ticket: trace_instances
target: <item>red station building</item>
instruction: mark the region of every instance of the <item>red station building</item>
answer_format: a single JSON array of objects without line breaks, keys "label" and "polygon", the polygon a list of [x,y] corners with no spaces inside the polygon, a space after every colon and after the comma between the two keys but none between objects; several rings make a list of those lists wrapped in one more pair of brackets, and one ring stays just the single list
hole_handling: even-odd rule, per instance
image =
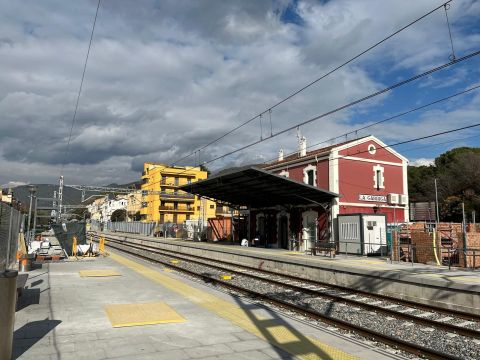
[{"label": "red station building", "polygon": [[286,157],[281,150],[277,161],[259,167],[234,168],[203,181],[185,185],[182,190],[219,201],[238,209],[244,220],[242,227],[239,217],[236,226],[238,239],[248,238],[255,245],[307,251],[322,243],[336,244],[337,251],[361,254],[380,253],[386,254],[388,238],[387,224],[408,222],[408,210],[407,159],[390,148],[373,135],[307,152],[306,139],[300,138],[298,152]]},{"label": "red station building", "polygon": [[[330,210],[331,232],[326,240],[337,239],[336,234],[339,215],[356,214],[369,215],[367,214],[385,215],[387,223],[393,224],[408,221],[408,195],[407,172],[408,160],[374,136],[369,136],[349,141],[307,152],[306,140],[303,136],[299,142],[299,150],[296,154],[285,157],[280,149],[278,160],[263,166],[265,170],[340,195],[332,202]],[[325,231],[327,220],[322,221],[323,209],[311,209],[302,213],[302,220],[304,228],[315,219],[319,234]]]}]

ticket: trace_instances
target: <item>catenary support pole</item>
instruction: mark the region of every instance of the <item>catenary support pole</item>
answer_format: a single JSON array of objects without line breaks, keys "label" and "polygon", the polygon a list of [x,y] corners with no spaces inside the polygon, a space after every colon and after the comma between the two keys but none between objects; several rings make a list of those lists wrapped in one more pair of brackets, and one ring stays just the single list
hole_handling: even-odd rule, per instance
[{"label": "catenary support pole", "polygon": [[466,220],[465,211],[464,202],[462,202],[462,227],[463,239],[463,243],[464,263],[464,268],[467,268],[467,241],[466,224]]},{"label": "catenary support pole", "polygon": [[33,225],[32,232],[32,237],[31,241],[35,240],[35,236],[37,221],[37,212],[38,198],[39,197],[35,196],[34,207]]},{"label": "catenary support pole", "polygon": [[26,234],[27,245],[29,246],[30,244],[30,232],[31,218],[32,208],[33,192],[30,192],[30,199],[29,208],[27,225]]},{"label": "catenary support pole", "polygon": [[434,181],[435,189],[435,193],[436,211],[436,218],[437,226],[440,221],[439,216],[439,210],[438,197],[438,193],[437,180],[435,177]]}]

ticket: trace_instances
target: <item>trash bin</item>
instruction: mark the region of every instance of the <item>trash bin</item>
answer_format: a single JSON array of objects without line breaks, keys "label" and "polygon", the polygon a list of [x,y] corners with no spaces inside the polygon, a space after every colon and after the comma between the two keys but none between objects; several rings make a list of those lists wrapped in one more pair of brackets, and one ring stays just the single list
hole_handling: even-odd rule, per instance
[{"label": "trash bin", "polygon": [[15,314],[16,294],[16,283],[18,272],[7,270],[0,274],[0,359],[12,359],[12,350]]}]

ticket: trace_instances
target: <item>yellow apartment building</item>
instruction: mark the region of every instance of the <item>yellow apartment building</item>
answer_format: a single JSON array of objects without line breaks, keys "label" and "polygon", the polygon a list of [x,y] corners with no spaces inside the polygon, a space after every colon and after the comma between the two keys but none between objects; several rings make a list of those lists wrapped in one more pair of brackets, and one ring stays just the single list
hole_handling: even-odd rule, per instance
[{"label": "yellow apartment building", "polygon": [[142,205],[140,212],[143,221],[152,221],[160,223],[170,222],[179,224],[187,220],[197,220],[202,219],[205,221],[216,216],[216,206],[215,202],[205,199],[201,199],[196,196],[178,190],[178,187],[193,182],[205,179],[207,178],[207,172],[202,170],[198,167],[172,167],[165,164],[148,162],[144,164],[144,170],[142,174],[142,182],[141,189],[154,191],[157,193],[142,193]]},{"label": "yellow apartment building", "polygon": [[139,214],[142,208],[142,194],[138,192],[133,192],[126,195],[127,201],[128,201],[126,211],[127,211],[127,215],[128,221],[132,221],[135,220],[138,212]]}]

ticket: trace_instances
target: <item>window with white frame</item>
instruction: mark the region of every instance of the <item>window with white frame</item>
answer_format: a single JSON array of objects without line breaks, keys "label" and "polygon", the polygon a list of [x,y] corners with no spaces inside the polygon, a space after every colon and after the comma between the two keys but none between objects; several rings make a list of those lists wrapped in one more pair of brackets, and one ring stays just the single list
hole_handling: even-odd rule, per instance
[{"label": "window with white frame", "polygon": [[384,167],[383,167],[379,165],[375,165],[373,168],[374,176],[374,188],[378,190],[383,189],[385,188],[384,183]]},{"label": "window with white frame", "polygon": [[316,166],[312,165],[307,165],[303,170],[303,179],[304,183],[312,186],[316,186]]},{"label": "window with white frame", "polygon": [[283,177],[289,178],[289,172],[285,170],[283,170],[277,175],[281,176],[285,176]]}]

